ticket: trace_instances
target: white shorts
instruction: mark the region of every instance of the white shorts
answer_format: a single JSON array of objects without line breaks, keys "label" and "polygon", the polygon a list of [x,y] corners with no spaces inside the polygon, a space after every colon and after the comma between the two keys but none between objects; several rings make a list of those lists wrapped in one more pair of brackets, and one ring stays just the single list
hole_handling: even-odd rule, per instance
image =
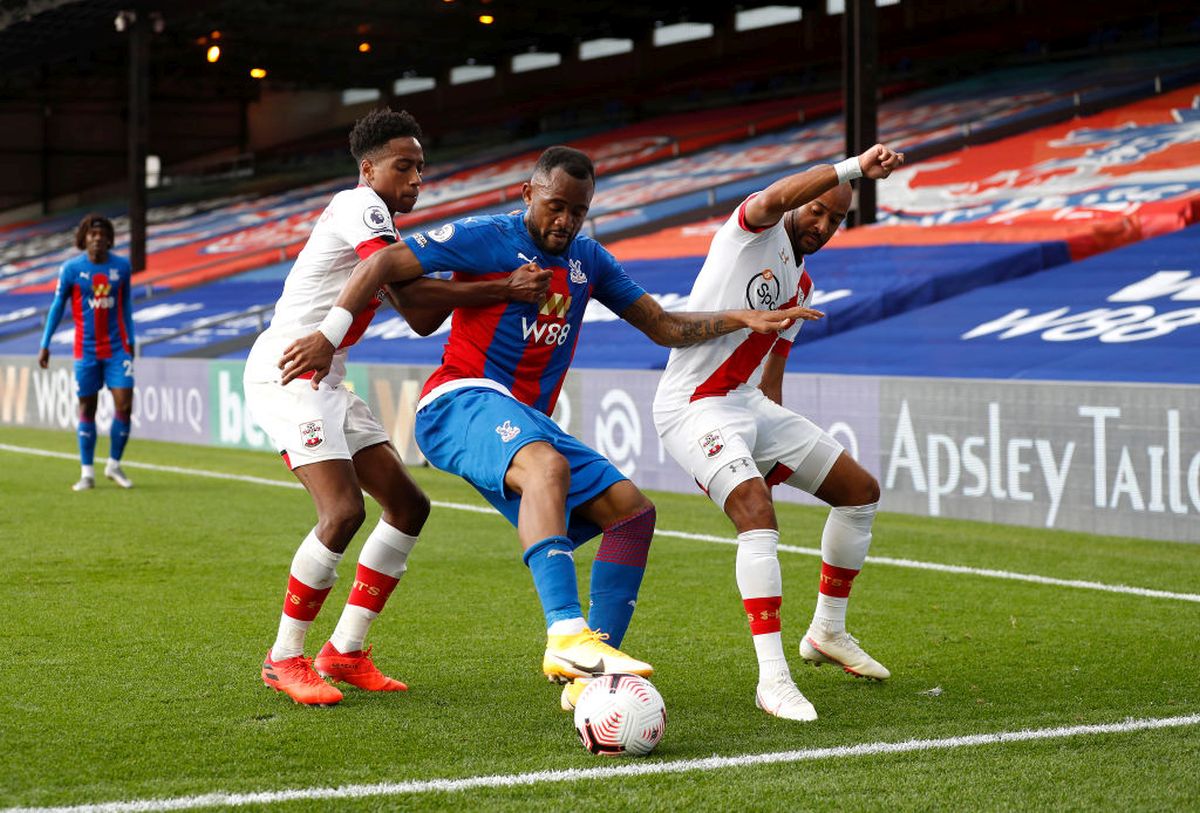
[{"label": "white shorts", "polygon": [[701,399],[680,410],[655,415],[656,427],[665,449],[687,471],[718,506],[722,507],[734,488],[750,478],[763,477],[769,486],[785,483],[814,495],[843,450],[841,444],[808,419],[771,401],[757,389],[750,393],[740,393]]},{"label": "white shorts", "polygon": [[243,381],[247,404],[256,422],[267,433],[291,470],[313,462],[336,459],[350,459],[359,451],[370,446],[389,441],[389,437],[364,401],[341,385],[330,387],[322,382],[317,390],[312,389],[310,380],[297,379],[284,386],[277,382]]}]

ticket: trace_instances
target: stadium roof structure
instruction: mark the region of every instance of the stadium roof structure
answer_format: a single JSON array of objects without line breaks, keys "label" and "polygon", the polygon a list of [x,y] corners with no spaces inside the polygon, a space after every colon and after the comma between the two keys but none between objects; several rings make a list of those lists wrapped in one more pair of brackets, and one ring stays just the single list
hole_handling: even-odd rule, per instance
[{"label": "stadium roof structure", "polygon": [[[732,4],[630,3],[625,0],[574,0],[556,3],[489,0],[413,0],[389,3],[370,0],[161,0],[0,0],[0,97],[15,98],[36,95],[61,83],[79,85],[107,76],[124,80],[128,52],[118,19],[123,12],[136,11],[156,29],[151,48],[151,75],[160,92],[170,85],[181,97],[252,89],[247,70],[254,65],[269,66],[271,84],[320,89],[384,86],[405,73],[440,74],[471,59],[484,65],[532,51],[559,51],[584,39],[615,37],[647,41],[657,25],[689,21],[719,22],[735,13]],[[224,52],[216,65],[205,65],[205,50],[218,43]],[[491,15],[492,23],[481,23],[481,15]],[[359,50],[363,42],[371,43],[368,53]]]}]

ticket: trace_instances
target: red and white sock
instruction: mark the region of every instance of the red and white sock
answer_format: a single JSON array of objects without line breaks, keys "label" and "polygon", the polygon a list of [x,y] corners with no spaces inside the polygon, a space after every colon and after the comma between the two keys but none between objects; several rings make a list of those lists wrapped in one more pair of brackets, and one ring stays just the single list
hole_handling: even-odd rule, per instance
[{"label": "red and white sock", "polygon": [[878,503],[861,506],[839,507],[831,509],[822,536],[822,568],[817,603],[812,623],[831,633],[844,632],[848,599],[853,581],[863,566],[871,541],[871,530]]},{"label": "red and white sock", "polygon": [[379,614],[407,568],[407,558],[418,539],[402,532],[381,519],[368,537],[359,556],[354,583],[342,614],[330,639],[335,649],[344,654],[361,650],[372,622]]},{"label": "red and white sock", "polygon": [[788,671],[781,638],[782,577],[777,553],[779,532],[772,529],[757,529],[739,533],[736,563],[736,579],[747,615],[759,665],[760,679]]},{"label": "red and white sock", "polygon": [[308,534],[299,547],[292,562],[277,638],[272,648],[272,660],[276,662],[301,655],[307,630],[319,612],[324,601],[336,579],[336,568],[343,555],[327,549],[317,537],[314,530]]}]

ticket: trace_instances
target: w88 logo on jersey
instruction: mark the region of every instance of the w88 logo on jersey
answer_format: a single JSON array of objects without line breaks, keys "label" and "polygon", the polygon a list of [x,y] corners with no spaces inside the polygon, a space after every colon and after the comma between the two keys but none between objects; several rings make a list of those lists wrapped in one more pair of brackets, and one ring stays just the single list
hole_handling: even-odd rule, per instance
[{"label": "w88 logo on jersey", "polygon": [[536,319],[530,322],[526,317],[522,317],[523,338],[528,342],[532,341],[533,344],[562,345],[567,341],[571,330],[571,324],[566,322],[542,322]]}]

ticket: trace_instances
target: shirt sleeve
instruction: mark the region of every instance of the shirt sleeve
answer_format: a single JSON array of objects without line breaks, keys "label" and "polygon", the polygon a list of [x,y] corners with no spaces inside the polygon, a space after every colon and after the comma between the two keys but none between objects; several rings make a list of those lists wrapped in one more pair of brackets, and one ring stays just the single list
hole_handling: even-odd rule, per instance
[{"label": "shirt sleeve", "polygon": [[613,313],[620,314],[646,293],[645,289],[630,278],[621,264],[604,248],[596,244],[596,253],[597,265],[600,269],[597,281],[593,289],[592,296],[610,309]]},{"label": "shirt sleeve", "polygon": [[731,239],[740,244],[747,245],[762,241],[770,235],[774,229],[781,226],[782,221],[771,226],[761,227],[750,226],[746,221],[746,205],[760,192],[755,192],[742,201],[732,215],[721,228]]},{"label": "shirt sleeve", "polygon": [[69,295],[74,282],[72,278],[72,271],[66,263],[60,269],[60,270],[53,300],[48,315],[41,342],[40,349],[48,349],[52,335],[56,331],[64,310],[66,300]]},{"label": "shirt sleeve", "polygon": [[419,261],[425,275],[449,272],[470,275],[511,272],[523,263],[514,251],[511,259],[506,261],[502,249],[510,244],[496,226],[487,220],[477,218],[470,222],[455,221],[426,232],[416,232],[403,239]]},{"label": "shirt sleeve", "polygon": [[330,204],[331,230],[364,259],[385,246],[395,242],[397,237],[393,219],[377,195],[367,187],[361,187],[337,194]]}]

